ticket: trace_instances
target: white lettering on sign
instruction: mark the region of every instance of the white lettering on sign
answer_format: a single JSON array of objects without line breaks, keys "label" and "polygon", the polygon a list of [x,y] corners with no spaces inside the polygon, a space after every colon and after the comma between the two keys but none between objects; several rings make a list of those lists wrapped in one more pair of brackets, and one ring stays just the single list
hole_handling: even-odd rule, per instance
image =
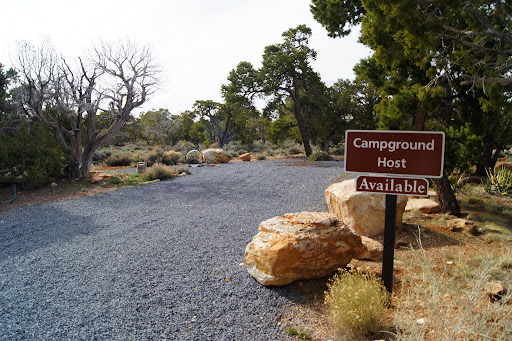
[{"label": "white lettering on sign", "polygon": [[411,180],[405,179],[403,184],[399,183],[395,183],[395,179],[387,179],[383,182],[375,182],[369,181],[364,177],[360,184],[358,189],[368,191],[386,192],[405,193],[422,193],[426,191],[426,186],[420,183],[416,180]]},{"label": "white lettering on sign", "polygon": [[406,161],[405,159],[397,160],[388,159],[385,157],[378,157],[377,163],[379,168],[380,167],[399,168],[406,168]]},{"label": "white lettering on sign", "polygon": [[372,141],[364,140],[358,137],[353,140],[354,147],[364,149],[378,149],[379,151],[388,150],[389,152],[393,152],[397,150],[404,150],[433,151],[435,143],[433,139],[431,142],[425,142],[391,141]]}]

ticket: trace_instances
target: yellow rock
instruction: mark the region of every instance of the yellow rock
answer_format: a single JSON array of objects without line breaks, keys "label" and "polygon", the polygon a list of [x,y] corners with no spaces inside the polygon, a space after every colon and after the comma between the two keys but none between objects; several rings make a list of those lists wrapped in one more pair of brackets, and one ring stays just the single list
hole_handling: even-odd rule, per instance
[{"label": "yellow rock", "polygon": [[[355,192],[355,179],[333,184],[325,190],[326,201],[330,212],[334,214],[346,225],[360,235],[370,237],[382,234],[384,233],[385,219],[385,194],[375,194],[364,192]],[[397,195],[396,225],[397,229],[402,227],[402,217],[408,200],[407,196]]]},{"label": "yellow rock", "polygon": [[336,216],[325,212],[301,212],[299,213],[290,213],[264,221],[259,226],[259,232],[247,246],[245,256],[245,264],[249,273],[261,284],[279,286],[288,284],[296,280],[322,277],[333,273],[339,268],[343,267],[363,252],[364,248],[360,237],[341,223]]}]

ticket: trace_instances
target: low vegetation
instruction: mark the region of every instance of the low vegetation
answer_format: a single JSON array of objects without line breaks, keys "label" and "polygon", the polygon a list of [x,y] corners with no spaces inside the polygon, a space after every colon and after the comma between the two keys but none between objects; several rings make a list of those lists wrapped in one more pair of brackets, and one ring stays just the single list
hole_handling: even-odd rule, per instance
[{"label": "low vegetation", "polygon": [[147,181],[152,181],[158,179],[163,180],[173,178],[174,176],[170,169],[166,168],[163,164],[157,163],[156,163],[149,169],[143,173],[143,178]]},{"label": "low vegetation", "polygon": [[512,340],[512,308],[511,291],[498,298],[491,298],[485,288],[493,281],[510,281],[511,277],[507,274],[512,266],[512,254],[495,255],[485,253],[474,255],[462,251],[458,254],[440,254],[436,257],[429,257],[422,248],[410,254],[409,270],[402,280],[402,287],[400,295],[396,295],[395,322],[396,340]]},{"label": "low vegetation", "polygon": [[487,169],[487,180],[484,182],[486,190],[489,192],[495,192],[503,194],[512,194],[512,170],[505,168],[500,168],[492,172]]},{"label": "low vegetation", "polygon": [[307,333],[303,331],[300,329],[293,327],[287,327],[286,331],[285,331],[287,335],[294,337],[297,339],[302,340],[311,340],[311,336]]},{"label": "low vegetation", "polygon": [[328,290],[325,294],[325,302],[329,308],[333,324],[343,332],[358,335],[377,335],[382,329],[384,315],[389,304],[389,295],[378,278],[373,274],[351,269],[352,270],[343,270],[338,274],[333,277],[328,285]]}]

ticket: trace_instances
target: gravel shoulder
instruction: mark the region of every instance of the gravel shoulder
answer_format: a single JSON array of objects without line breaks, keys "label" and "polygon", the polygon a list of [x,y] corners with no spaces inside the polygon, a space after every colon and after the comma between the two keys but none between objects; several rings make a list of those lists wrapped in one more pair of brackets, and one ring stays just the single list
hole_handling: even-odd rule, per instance
[{"label": "gravel shoulder", "polygon": [[304,300],[296,291],[287,286],[279,288],[266,288],[257,283],[242,266],[246,246],[255,234],[261,221],[289,212],[326,210],[324,190],[343,173],[343,162],[300,163],[290,160],[265,161],[223,164],[218,167],[191,168],[192,175],[140,187],[126,188],[85,197],[23,207],[0,213],[0,339],[21,340],[287,340],[282,324],[283,307]]}]

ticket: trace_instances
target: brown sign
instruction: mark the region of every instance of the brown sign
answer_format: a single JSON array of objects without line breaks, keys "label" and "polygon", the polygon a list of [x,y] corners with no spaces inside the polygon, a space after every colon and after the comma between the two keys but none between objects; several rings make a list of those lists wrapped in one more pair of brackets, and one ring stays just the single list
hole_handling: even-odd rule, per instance
[{"label": "brown sign", "polygon": [[369,173],[395,175],[400,175],[439,178],[443,176],[445,140],[444,132],[406,131],[381,131],[347,130],[345,144],[345,171],[349,173]]},{"label": "brown sign", "polygon": [[375,176],[365,176],[358,176],[356,180],[356,191],[364,192],[388,194],[403,195],[410,195],[428,197],[429,182],[424,178],[391,177]]}]

